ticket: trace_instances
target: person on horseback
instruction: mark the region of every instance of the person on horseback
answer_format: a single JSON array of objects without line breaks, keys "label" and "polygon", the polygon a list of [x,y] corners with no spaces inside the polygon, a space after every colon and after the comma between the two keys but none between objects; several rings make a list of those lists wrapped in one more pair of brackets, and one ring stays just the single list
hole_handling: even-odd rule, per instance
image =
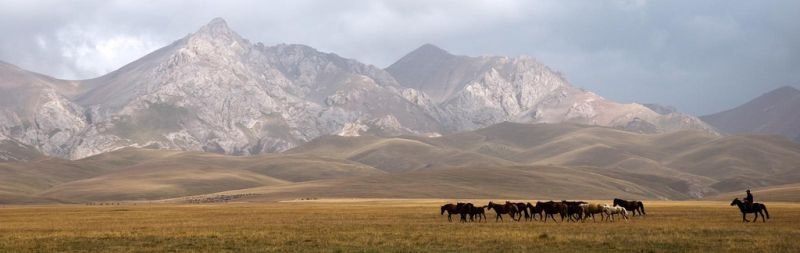
[{"label": "person on horseback", "polygon": [[753,196],[751,193],[750,189],[747,189],[746,192],[746,196],[744,199],[744,201],[748,209],[751,209],[752,207],[753,202],[754,204]]}]

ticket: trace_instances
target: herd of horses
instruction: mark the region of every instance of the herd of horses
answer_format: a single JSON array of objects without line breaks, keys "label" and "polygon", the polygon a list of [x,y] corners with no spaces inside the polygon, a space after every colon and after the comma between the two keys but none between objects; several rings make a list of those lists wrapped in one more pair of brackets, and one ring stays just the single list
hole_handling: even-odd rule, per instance
[{"label": "herd of horses", "polygon": [[496,221],[503,221],[503,215],[509,216],[512,220],[517,221],[524,219],[527,221],[539,220],[545,223],[549,218],[555,222],[559,222],[556,218],[557,214],[561,221],[583,221],[591,217],[596,222],[595,215],[599,215],[602,221],[614,221],[618,214],[623,220],[629,220],[628,211],[635,215],[645,215],[644,204],[640,201],[631,201],[619,199],[613,199],[613,205],[593,203],[589,203],[584,201],[552,201],[531,203],[515,202],[506,201],[504,204],[496,203],[490,201],[487,205],[481,206],[470,203],[451,203],[441,206],[441,215],[448,214],[448,221],[452,221],[452,215],[458,215],[461,222],[476,221],[487,221],[486,212],[494,211],[496,215]]},{"label": "herd of horses", "polygon": [[[594,203],[590,203],[583,201],[550,201],[544,202],[538,201],[534,204],[529,203],[507,201],[503,204],[491,202],[483,206],[475,205],[471,203],[451,203],[441,206],[441,215],[448,214],[448,221],[452,221],[452,215],[460,215],[460,222],[477,221],[487,221],[486,211],[494,211],[497,222],[503,220],[503,215],[508,215],[512,220],[517,221],[524,219],[528,221],[537,220],[536,215],[539,221],[546,222],[549,218],[556,222],[556,215],[560,216],[560,221],[584,221],[591,217],[596,222],[595,215],[599,215],[602,221],[614,221],[618,214],[623,220],[629,220],[628,212],[631,212],[633,216],[646,214],[642,201],[633,201],[614,198],[613,205]],[[770,218],[766,205],[759,203],[748,204],[737,198],[732,201],[730,205],[738,207],[742,214],[742,222],[750,222],[747,218],[747,213],[753,213],[755,217],[752,222],[756,222],[760,216],[763,222]]]}]

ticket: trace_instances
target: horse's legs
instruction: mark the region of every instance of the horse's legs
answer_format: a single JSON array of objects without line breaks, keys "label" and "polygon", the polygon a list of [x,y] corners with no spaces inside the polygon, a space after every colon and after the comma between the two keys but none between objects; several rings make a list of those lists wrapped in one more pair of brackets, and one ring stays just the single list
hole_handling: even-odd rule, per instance
[{"label": "horse's legs", "polygon": [[452,222],[452,217],[451,219],[452,212],[451,214],[448,210],[448,221],[451,222]]},{"label": "horse's legs", "polygon": [[748,222],[750,221],[746,219],[746,214],[747,213],[743,212],[742,213],[743,222]]}]

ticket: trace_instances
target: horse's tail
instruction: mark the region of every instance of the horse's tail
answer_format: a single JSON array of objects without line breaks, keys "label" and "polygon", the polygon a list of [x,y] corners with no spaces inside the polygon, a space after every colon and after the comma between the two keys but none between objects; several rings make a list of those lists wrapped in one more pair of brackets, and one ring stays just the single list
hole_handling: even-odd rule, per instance
[{"label": "horse's tail", "polygon": [[639,206],[640,210],[643,215],[646,214],[644,206],[645,205],[641,202],[639,202]]},{"label": "horse's tail", "polygon": [[762,204],[763,209],[766,214],[766,218],[768,219],[770,218],[769,213],[767,210],[766,205],[764,205]]}]

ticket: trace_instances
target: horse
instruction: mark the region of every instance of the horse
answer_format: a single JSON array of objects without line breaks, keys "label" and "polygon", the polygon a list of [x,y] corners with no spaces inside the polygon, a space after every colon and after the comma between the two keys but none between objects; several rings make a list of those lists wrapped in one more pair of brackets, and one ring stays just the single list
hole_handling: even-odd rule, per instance
[{"label": "horse", "polygon": [[455,214],[459,214],[458,210],[457,209],[457,205],[455,204],[449,203],[442,206],[441,207],[441,215],[443,215],[446,211],[448,214],[448,221],[451,222],[452,222],[452,220],[451,216]]},{"label": "horse", "polygon": [[534,207],[534,213],[544,213],[544,218],[540,221],[545,222],[549,216],[555,223],[556,221],[553,215],[557,213],[562,215],[562,220],[563,222],[564,209],[564,205],[561,203],[551,201],[547,202],[542,202],[538,201]]},{"label": "horse", "polygon": [[517,220],[521,219],[523,217],[523,213],[526,221],[530,221],[531,220],[531,216],[528,211],[528,209],[525,203],[519,202],[520,203],[515,203],[508,201],[506,201],[506,204],[512,204],[516,206],[518,213],[520,217]]},{"label": "horse", "polygon": [[542,212],[541,210],[537,210],[534,205],[533,205],[529,202],[527,203],[526,204],[526,208],[530,210],[530,215],[532,220],[536,220],[535,215],[539,213],[540,219],[544,216],[542,216]]},{"label": "horse", "polygon": [[605,216],[603,214],[603,205],[601,204],[581,204],[580,206],[583,216],[583,220],[591,216],[593,220],[593,222],[596,222],[594,214],[600,214],[601,216],[601,221],[603,220]]},{"label": "horse", "polygon": [[607,216],[607,217],[610,221],[614,221],[614,215],[619,214],[626,220],[628,220],[627,211],[624,207],[619,206],[615,206],[603,205],[603,211]]},{"label": "horse", "polygon": [[562,200],[562,202],[561,202],[565,207],[566,213],[565,211],[566,215],[567,216],[569,221],[576,221],[572,219],[575,218],[580,221],[582,217],[582,208],[579,206],[582,204],[587,204],[587,202],[579,201],[570,201]]},{"label": "horse", "polygon": [[497,204],[490,201],[487,206],[488,210],[494,210],[496,213],[496,222],[500,220],[503,220],[502,215],[503,214],[508,214],[512,219],[513,220],[518,221],[514,219],[515,214],[518,212],[517,207],[516,205],[510,204]]},{"label": "horse", "polygon": [[638,211],[640,215],[646,215],[643,203],[640,201],[628,201],[616,198],[613,201],[613,206],[621,206],[627,210],[632,212],[633,216],[637,216],[636,215]]},{"label": "horse", "polygon": [[485,209],[483,209],[487,206],[475,206],[470,203],[469,206],[470,206],[468,210],[467,211],[469,212],[471,221],[475,221],[472,217],[477,216],[479,221],[484,221],[486,220]]},{"label": "horse", "polygon": [[[470,203],[462,203],[458,202],[456,206],[456,210],[459,215],[460,213],[460,221],[463,222],[467,222],[467,216],[470,214],[469,211],[473,205]],[[472,220],[472,217],[470,217],[470,220]]]},{"label": "horse", "polygon": [[760,214],[763,222],[766,222],[764,215],[766,212],[766,218],[768,219],[770,218],[769,213],[765,205],[761,203],[752,203],[749,209],[742,201],[736,198],[729,204],[732,206],[738,206],[742,214],[743,222],[750,222],[746,217],[746,213],[754,213],[755,219],[751,222],[756,222]]}]

